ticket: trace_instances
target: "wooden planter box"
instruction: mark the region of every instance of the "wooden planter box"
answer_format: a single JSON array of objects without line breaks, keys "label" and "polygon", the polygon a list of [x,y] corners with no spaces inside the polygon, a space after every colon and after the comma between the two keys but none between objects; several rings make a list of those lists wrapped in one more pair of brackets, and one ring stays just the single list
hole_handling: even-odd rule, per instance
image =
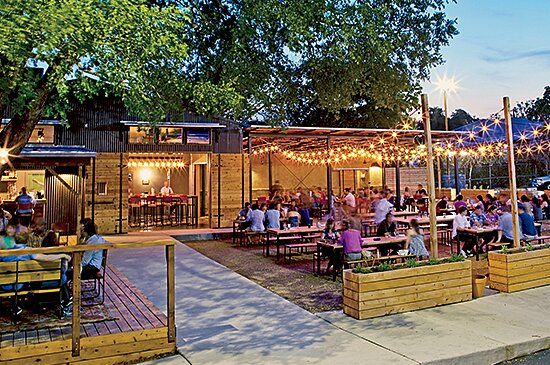
[{"label": "wooden planter box", "polygon": [[489,252],[488,260],[489,264],[490,287],[499,291],[509,293],[550,284],[550,248],[543,249],[525,252],[507,253]]},{"label": "wooden planter box", "polygon": [[470,300],[472,299],[472,283],[471,262],[467,260],[462,262],[450,263],[412,268],[405,268],[384,272],[364,274],[357,274],[345,269],[343,276],[343,303],[344,313],[358,319],[363,319],[433,307]]}]

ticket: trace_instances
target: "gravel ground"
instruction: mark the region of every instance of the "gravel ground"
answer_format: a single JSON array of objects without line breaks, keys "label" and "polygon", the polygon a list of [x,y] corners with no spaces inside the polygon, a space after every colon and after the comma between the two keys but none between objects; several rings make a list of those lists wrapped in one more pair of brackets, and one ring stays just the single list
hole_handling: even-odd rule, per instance
[{"label": "gravel ground", "polygon": [[504,362],[499,365],[546,365],[550,364],[550,350],[546,350],[534,354],[523,357],[513,360]]},{"label": "gravel ground", "polygon": [[[315,276],[312,272],[312,255],[293,256],[291,263],[276,262],[273,256],[267,258],[263,256],[261,247],[247,247],[233,246],[231,241],[201,241],[186,243],[191,248],[251,280],[284,298],[313,313],[331,310],[340,309],[342,300],[341,295],[341,281],[333,282],[329,276]],[[326,267],[326,261],[321,267]]]}]

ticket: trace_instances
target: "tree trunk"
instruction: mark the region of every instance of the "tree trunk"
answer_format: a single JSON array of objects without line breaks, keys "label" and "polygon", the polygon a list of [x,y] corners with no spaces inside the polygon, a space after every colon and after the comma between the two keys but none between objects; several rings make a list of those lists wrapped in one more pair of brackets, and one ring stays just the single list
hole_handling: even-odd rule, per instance
[{"label": "tree trunk", "polygon": [[[10,158],[19,155],[21,151],[28,141],[35,127],[41,118],[49,96],[46,79],[46,74],[40,81],[37,88],[36,97],[22,113],[14,115],[9,122],[0,132],[0,140],[2,147],[8,150]],[[5,171],[10,168],[11,163],[9,160],[8,163],[3,163],[0,167],[0,177]]]}]

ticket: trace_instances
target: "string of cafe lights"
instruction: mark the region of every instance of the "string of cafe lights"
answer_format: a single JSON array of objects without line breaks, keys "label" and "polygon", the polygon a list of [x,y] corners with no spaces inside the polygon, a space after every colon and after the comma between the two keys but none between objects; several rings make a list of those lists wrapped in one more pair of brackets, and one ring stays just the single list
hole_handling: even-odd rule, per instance
[{"label": "string of cafe lights", "polygon": [[[252,152],[254,156],[263,155],[269,153],[279,153],[289,160],[298,163],[312,165],[324,165],[328,163],[336,165],[356,160],[383,162],[390,164],[400,163],[404,165],[412,161],[421,162],[426,160],[427,152],[424,144],[419,143],[415,146],[398,146],[398,131],[394,130],[391,134],[392,139],[382,137],[360,144],[345,145],[329,149],[320,149],[309,151],[293,151],[292,149],[283,147],[276,143],[255,147]],[[496,127],[501,125],[504,121],[497,117],[501,110],[494,114],[495,118],[488,122],[481,123],[480,127],[470,130],[466,135],[457,135],[453,140],[449,139],[434,143],[434,159],[440,157],[451,157],[458,156],[475,160],[484,159],[493,159],[505,157],[507,152],[507,144],[501,141],[482,142],[494,132]],[[546,121],[540,126],[529,131],[521,133],[516,143],[515,152],[518,157],[526,157],[538,154],[544,154],[550,152],[550,122]]]}]

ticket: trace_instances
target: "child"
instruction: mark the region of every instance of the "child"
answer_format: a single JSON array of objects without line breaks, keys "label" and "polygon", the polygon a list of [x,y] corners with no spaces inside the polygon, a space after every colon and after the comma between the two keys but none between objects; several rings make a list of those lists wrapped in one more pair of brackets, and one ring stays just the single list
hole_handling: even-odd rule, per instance
[{"label": "child", "polygon": [[418,221],[416,219],[412,219],[410,223],[410,228],[407,232],[407,240],[405,245],[405,249],[408,249],[408,253],[417,256],[417,258],[425,257],[429,257],[429,254],[425,247],[424,240],[424,235],[420,233]]}]

